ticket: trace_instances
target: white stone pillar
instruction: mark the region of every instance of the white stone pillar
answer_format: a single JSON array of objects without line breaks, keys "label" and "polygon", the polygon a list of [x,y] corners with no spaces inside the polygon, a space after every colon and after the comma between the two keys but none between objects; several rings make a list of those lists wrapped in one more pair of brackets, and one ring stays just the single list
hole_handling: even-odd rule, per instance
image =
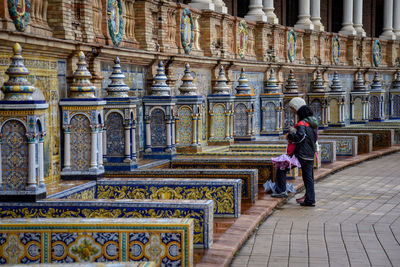
[{"label": "white stone pillar", "polygon": [[224,0],[214,0],[215,11],[218,12],[226,14],[228,11],[228,10],[224,2],[222,1]]},{"label": "white stone pillar", "polygon": [[230,135],[230,118],[229,111],[226,111],[225,114],[226,121],[225,124],[225,138],[228,139],[229,139]]},{"label": "white stone pillar", "polygon": [[[107,132],[105,128],[103,128],[102,136],[103,140],[102,144],[103,146],[102,153],[103,151],[103,157],[107,155]],[[104,162],[104,159],[103,160]]]},{"label": "white stone pillar", "polygon": [[396,36],[396,39],[399,40],[400,38],[400,0],[394,0],[393,5],[393,31]]},{"label": "white stone pillar", "polygon": [[312,5],[311,8],[311,20],[314,26],[314,30],[319,31],[324,31],[324,27],[321,21],[320,10],[320,0],[311,0]]},{"label": "white stone pillar", "polygon": [[100,126],[98,134],[98,146],[99,150],[98,153],[98,161],[99,167],[100,169],[104,168],[103,163],[103,130],[101,126]]},{"label": "white stone pillar", "polygon": [[339,32],[340,34],[349,35],[356,35],[356,31],[353,26],[353,0],[344,0],[343,7],[343,21],[341,30]]},{"label": "white stone pillar", "polygon": [[364,29],[363,28],[363,20],[362,22],[363,14],[363,0],[354,0],[354,14],[353,12],[354,20],[354,29],[356,30],[356,34],[361,37],[365,37],[366,35],[366,33]]},{"label": "white stone pillar", "polygon": [[146,133],[146,145],[145,152],[152,152],[151,145],[151,128],[150,121],[149,119],[145,121]]},{"label": "white stone pillar", "polygon": [[275,13],[274,12],[274,0],[263,0],[263,10],[267,17],[267,22],[273,24],[278,24],[279,22],[277,17]]},{"label": "white stone pillar", "polygon": [[212,0],[191,0],[191,3],[189,3],[189,7],[190,6],[197,9],[202,10],[215,10],[215,6]]},{"label": "white stone pillar", "polygon": [[35,190],[36,188],[36,171],[35,160],[36,150],[35,152],[36,144],[36,138],[33,134],[28,136],[28,172],[27,189],[30,190]]},{"label": "white stone pillar", "polygon": [[262,0],[250,0],[249,9],[248,13],[246,14],[244,18],[250,20],[254,21],[258,21],[267,22],[267,17],[263,10],[263,7]]},{"label": "white stone pillar", "polygon": [[44,174],[44,138],[45,134],[43,133],[41,134],[40,134],[38,146],[38,151],[39,177],[39,187],[45,187]]},{"label": "white stone pillar", "polygon": [[172,145],[172,125],[171,121],[167,121],[166,124],[166,135],[167,135],[166,141],[167,143],[166,142],[167,147],[165,151],[171,151]]},{"label": "white stone pillar", "polygon": [[197,141],[197,137],[195,136],[197,136],[196,131],[197,133],[197,121],[196,114],[192,114],[192,145],[196,145]]},{"label": "white stone pillar", "polygon": [[69,129],[67,128],[65,129],[64,130],[64,168],[63,168],[64,170],[69,171],[71,170],[71,146],[70,148],[71,142],[71,133]]},{"label": "white stone pillar", "polygon": [[297,23],[293,26],[296,28],[302,29],[313,30],[314,28],[314,26],[311,20],[310,19],[310,0],[299,0],[299,14]]},{"label": "white stone pillar", "polygon": [[[384,20],[383,27],[383,33],[378,37],[387,40],[392,40],[396,39],[396,37],[393,31],[393,0],[385,0],[384,3],[384,12],[383,16]],[[400,14],[396,14],[395,17],[399,16]]]},{"label": "white stone pillar", "polygon": [[124,149],[125,153],[125,157],[124,161],[129,163],[131,155],[130,144],[130,136],[131,130],[129,126],[125,126],[124,130],[125,135],[124,136],[124,145],[125,145]]},{"label": "white stone pillar", "polygon": [[132,144],[132,152],[133,160],[136,161],[137,159],[136,152],[137,154],[136,149],[136,126],[135,122],[132,126],[131,130]]},{"label": "white stone pillar", "polygon": [[93,126],[91,130],[91,158],[90,167],[91,169],[95,169],[98,167],[97,160],[97,131],[96,126]]}]

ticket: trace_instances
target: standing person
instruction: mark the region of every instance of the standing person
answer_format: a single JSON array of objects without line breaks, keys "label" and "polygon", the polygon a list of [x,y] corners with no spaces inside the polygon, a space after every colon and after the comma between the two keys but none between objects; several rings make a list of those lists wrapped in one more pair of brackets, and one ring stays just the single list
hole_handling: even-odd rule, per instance
[{"label": "standing person", "polygon": [[298,123],[290,129],[287,138],[296,145],[294,152],[294,154],[300,162],[302,171],[302,176],[305,188],[305,196],[296,200],[302,206],[315,206],[315,201],[314,180],[313,171],[315,148],[318,135],[318,124],[317,119],[313,116],[313,112],[301,97],[295,97],[289,102],[289,106],[294,114],[297,114],[298,118]]}]

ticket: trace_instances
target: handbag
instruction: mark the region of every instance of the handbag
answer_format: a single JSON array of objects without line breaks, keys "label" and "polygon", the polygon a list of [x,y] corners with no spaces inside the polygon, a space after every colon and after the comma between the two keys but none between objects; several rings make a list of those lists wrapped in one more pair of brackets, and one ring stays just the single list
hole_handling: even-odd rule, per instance
[{"label": "handbag", "polygon": [[296,146],[293,142],[289,141],[288,140],[287,150],[287,154],[290,156],[292,156],[294,153]]}]

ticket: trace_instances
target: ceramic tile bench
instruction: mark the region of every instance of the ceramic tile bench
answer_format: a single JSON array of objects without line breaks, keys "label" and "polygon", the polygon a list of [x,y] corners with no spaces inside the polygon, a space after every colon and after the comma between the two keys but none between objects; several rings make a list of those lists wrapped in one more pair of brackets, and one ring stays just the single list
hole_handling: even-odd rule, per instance
[{"label": "ceramic tile bench", "polygon": [[[275,177],[275,171],[272,163],[270,159],[262,158],[201,158],[192,157],[190,158],[176,158],[171,160],[171,168],[190,169],[200,168],[202,169],[206,168],[211,169],[258,169],[258,184],[262,185],[268,180],[273,180],[273,177]],[[292,176],[287,176],[290,178]]]},{"label": "ceramic tile bench", "polygon": [[84,218],[183,218],[190,218],[194,219],[194,246],[207,248],[213,243],[213,200],[131,200],[106,200],[102,199],[90,200],[82,200],[64,199],[61,201],[58,199],[48,199],[34,203],[22,203],[4,202],[0,203],[0,219],[13,218],[69,218],[73,217]]},{"label": "ceramic tile bench", "polygon": [[154,199],[158,200],[167,199],[172,199],[213,200],[214,204],[214,217],[234,217],[236,218],[240,216],[241,202],[241,190],[242,180],[238,179],[184,179],[162,178],[146,178],[123,180],[109,179],[105,178],[89,185],[85,184],[48,197],[51,199],[82,199],[82,195],[92,197],[87,199]]},{"label": "ceramic tile bench", "polygon": [[400,144],[400,122],[398,119],[397,121],[393,121],[375,122],[371,122],[366,125],[365,128],[386,129],[392,129],[394,132],[394,144]]},{"label": "ceramic tile bench", "polygon": [[[254,203],[258,195],[258,169],[212,169],[214,170],[206,169],[156,169],[152,169],[136,170],[128,172],[106,172],[105,177],[114,179],[129,178],[172,178],[176,179],[180,178],[211,179],[242,179],[242,200]],[[170,168],[168,161],[168,166],[163,166]]]},{"label": "ceramic tile bench", "polygon": [[318,142],[320,146],[320,158],[322,163],[331,163],[336,162],[336,141],[332,140],[332,141],[321,139]]},{"label": "ceramic tile bench", "polygon": [[285,144],[236,144],[229,146],[229,151],[234,152],[275,152],[281,154],[286,152],[286,149],[287,145]]},{"label": "ceramic tile bench", "polygon": [[[68,267],[157,267],[156,263],[153,261],[144,262],[146,261],[140,261],[142,262],[118,262],[102,263],[96,262],[98,263],[68,263]],[[66,264],[29,264],[29,267],[61,267],[66,266]],[[6,265],[9,267],[25,267],[27,266],[22,264],[19,264],[15,265]]]},{"label": "ceramic tile bench", "polygon": [[372,133],[353,133],[349,132],[343,133],[324,133],[323,130],[320,134],[320,136],[330,135],[339,136],[356,136],[358,141],[357,144],[357,154],[360,154],[369,153],[373,151],[373,137]]},{"label": "ceramic tile bench", "polygon": [[357,127],[351,126],[353,127],[348,127],[341,129],[328,129],[323,131],[326,133],[372,133],[373,137],[373,150],[376,150],[392,146],[394,143],[394,130],[390,129],[376,128],[370,128],[366,129],[365,127]]},{"label": "ceramic tile bench", "polygon": [[331,134],[333,135],[323,135],[319,136],[319,140],[322,141],[336,141],[336,156],[355,156],[357,155],[358,139],[356,136],[338,136]]},{"label": "ceramic tile bench", "polygon": [[[155,266],[193,266],[193,230],[194,226],[193,219],[125,219],[93,218],[89,219],[75,218],[61,218],[53,219],[48,218],[44,219],[24,219],[2,220],[0,226],[0,238],[4,252],[0,256],[1,263],[23,264],[34,263],[41,263],[66,264],[77,262],[82,266],[99,267],[108,265],[87,264],[94,261],[107,262],[117,261],[124,262],[122,266],[148,267]],[[153,263],[131,263],[127,261],[152,261]]]}]

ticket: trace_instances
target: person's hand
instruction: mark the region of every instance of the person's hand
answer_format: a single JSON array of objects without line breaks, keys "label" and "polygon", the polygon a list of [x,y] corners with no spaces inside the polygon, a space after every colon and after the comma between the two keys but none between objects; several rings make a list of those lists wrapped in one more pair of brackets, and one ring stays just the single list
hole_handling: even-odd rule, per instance
[{"label": "person's hand", "polygon": [[291,126],[290,128],[289,126],[289,132],[291,133],[295,133],[297,131],[296,128],[295,128]]}]

